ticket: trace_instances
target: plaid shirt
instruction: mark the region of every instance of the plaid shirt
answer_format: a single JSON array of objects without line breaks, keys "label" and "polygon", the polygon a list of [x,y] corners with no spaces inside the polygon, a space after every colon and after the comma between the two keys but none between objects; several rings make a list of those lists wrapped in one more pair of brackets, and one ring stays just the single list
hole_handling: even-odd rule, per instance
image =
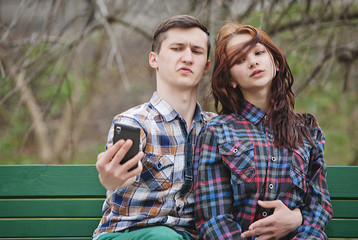
[{"label": "plaid shirt", "polygon": [[94,235],[105,232],[116,232],[135,226],[165,225],[178,230],[185,230],[194,237],[198,236],[194,222],[194,195],[192,191],[193,173],[192,174],[193,153],[197,136],[203,126],[215,114],[202,112],[200,106],[197,105],[190,131],[187,131],[185,120],[166,102],[155,93],[149,102],[131,109],[115,117],[108,135],[108,143],[112,143],[114,123],[118,122],[141,127],[141,148],[146,156],[142,159],[143,171],[131,186],[114,191],[106,200],[103,207],[103,216],[98,227],[95,231]]},{"label": "plaid shirt", "polygon": [[292,151],[274,144],[274,136],[265,123],[265,112],[246,101],[241,115],[234,114],[219,116],[208,123],[199,136],[195,153],[194,168],[195,183],[196,219],[196,225],[204,239],[241,239],[240,234],[248,229],[250,224],[272,213],[272,209],[263,209],[258,204],[258,200],[280,200],[291,209],[300,208],[303,216],[303,224],[284,239],[327,239],[323,230],[332,215],[332,210],[326,180],[326,168],[323,158],[325,138],[320,128],[311,129],[310,133],[317,148],[312,147],[306,139],[304,145]]}]

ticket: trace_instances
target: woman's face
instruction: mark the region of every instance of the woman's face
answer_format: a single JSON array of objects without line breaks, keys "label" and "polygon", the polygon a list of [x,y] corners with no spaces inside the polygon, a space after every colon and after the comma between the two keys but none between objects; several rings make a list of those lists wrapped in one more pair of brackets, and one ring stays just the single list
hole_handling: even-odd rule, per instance
[{"label": "woman's face", "polygon": [[[258,92],[268,95],[270,92],[272,81],[276,73],[276,69],[273,58],[271,54],[266,48],[265,46],[259,43],[251,49],[248,53],[236,61],[235,65],[231,67],[230,72],[231,76],[233,80],[238,86],[241,90],[245,99],[250,96],[260,96]],[[234,36],[228,43],[227,48],[227,52],[230,56],[230,51],[234,51],[234,50],[239,48],[252,39],[252,36],[248,34],[242,34]]]}]

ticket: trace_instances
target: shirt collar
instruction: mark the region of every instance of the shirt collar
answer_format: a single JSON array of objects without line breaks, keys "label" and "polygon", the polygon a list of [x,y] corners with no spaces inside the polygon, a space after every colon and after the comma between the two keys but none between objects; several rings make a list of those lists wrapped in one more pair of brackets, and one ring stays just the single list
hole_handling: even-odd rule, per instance
[{"label": "shirt collar", "polygon": [[[150,99],[150,103],[159,113],[165,120],[165,121],[169,122],[180,116],[179,115],[173,107],[163,99],[156,93],[158,92],[154,92],[152,98]],[[202,115],[203,113],[200,105],[197,103],[193,118],[194,122],[199,121],[203,119]]]},{"label": "shirt collar", "polygon": [[241,113],[242,116],[256,125],[257,124],[266,116],[266,113],[261,109],[250,103],[246,101],[244,101],[243,106]]}]

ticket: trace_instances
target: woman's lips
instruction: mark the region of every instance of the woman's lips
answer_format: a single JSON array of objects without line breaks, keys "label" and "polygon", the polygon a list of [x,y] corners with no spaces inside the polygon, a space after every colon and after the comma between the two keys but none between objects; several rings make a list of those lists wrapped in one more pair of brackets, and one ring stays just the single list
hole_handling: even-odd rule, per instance
[{"label": "woman's lips", "polygon": [[250,76],[251,77],[260,77],[264,72],[264,70],[257,70],[253,72]]}]

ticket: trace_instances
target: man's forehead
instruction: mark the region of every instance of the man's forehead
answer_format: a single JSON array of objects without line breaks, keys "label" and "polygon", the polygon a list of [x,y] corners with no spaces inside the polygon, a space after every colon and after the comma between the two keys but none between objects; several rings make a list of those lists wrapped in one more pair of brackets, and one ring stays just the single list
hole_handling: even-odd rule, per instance
[{"label": "man's forehead", "polygon": [[168,44],[189,44],[194,46],[201,47],[207,49],[208,39],[208,38],[205,32],[204,32],[199,28],[172,28],[167,31],[165,35],[164,41]]}]

